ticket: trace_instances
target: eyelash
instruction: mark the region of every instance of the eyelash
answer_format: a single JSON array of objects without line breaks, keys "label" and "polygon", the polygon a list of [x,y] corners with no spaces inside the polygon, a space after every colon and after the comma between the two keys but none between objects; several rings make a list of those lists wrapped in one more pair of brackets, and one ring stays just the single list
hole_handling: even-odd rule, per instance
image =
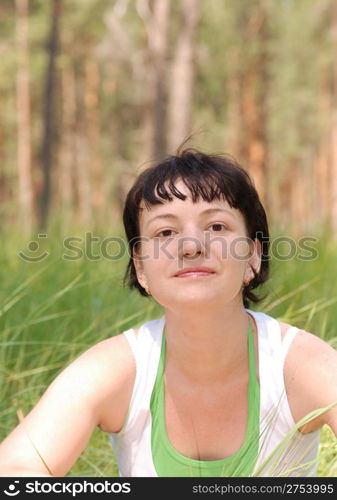
[{"label": "eyelash", "polygon": [[[224,226],[222,227],[226,229],[224,230],[228,230],[228,228],[225,224],[221,223],[214,223],[209,226],[209,227],[216,226]],[[170,232],[174,231],[170,229],[164,229],[155,235],[155,237],[161,237],[160,235],[165,232],[168,231],[172,231]],[[171,237],[167,235],[165,236],[161,236],[164,237]],[[214,231],[217,232],[221,232],[219,231]]]}]

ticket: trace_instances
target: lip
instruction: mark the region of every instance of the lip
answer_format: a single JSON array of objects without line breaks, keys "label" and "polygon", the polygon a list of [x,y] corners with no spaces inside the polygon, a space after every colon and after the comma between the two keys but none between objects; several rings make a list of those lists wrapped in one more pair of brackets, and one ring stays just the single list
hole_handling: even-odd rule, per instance
[{"label": "lip", "polygon": [[174,275],[174,277],[197,277],[208,276],[212,274],[216,274],[214,270],[206,267],[197,267],[193,268],[188,268],[180,270],[177,274]]}]

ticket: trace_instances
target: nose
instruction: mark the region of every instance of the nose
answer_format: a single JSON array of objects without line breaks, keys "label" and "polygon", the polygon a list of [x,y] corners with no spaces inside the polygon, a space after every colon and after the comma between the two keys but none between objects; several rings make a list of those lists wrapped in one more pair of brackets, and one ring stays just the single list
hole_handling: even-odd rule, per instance
[{"label": "nose", "polygon": [[181,259],[185,257],[192,258],[196,256],[202,255],[206,255],[207,249],[205,240],[205,236],[202,232],[200,235],[199,233],[194,232],[185,235],[180,238],[178,244],[178,250],[179,258]]}]

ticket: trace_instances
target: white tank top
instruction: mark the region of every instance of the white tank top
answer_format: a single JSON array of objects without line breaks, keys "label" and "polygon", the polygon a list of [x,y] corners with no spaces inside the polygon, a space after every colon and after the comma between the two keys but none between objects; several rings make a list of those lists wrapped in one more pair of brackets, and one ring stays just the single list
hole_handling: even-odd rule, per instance
[{"label": "white tank top", "polygon": [[[290,410],[284,383],[283,368],[286,355],[298,328],[290,327],[282,341],[280,325],[275,319],[261,312],[256,312],[246,309],[255,320],[257,327],[260,389],[260,423],[259,452],[252,476],[263,477],[303,477],[316,476],[318,447],[320,438],[320,430],[307,434],[302,434],[296,430],[295,423]],[[123,332],[135,357],[136,367],[136,376],[127,417],[122,430],[118,433],[110,434],[113,449],[119,469],[120,476],[135,477],[158,477],[153,461],[151,446],[151,419],[150,402],[159,363],[163,329],[165,324],[165,316],[147,322],[140,327],[136,336],[134,329]]]}]

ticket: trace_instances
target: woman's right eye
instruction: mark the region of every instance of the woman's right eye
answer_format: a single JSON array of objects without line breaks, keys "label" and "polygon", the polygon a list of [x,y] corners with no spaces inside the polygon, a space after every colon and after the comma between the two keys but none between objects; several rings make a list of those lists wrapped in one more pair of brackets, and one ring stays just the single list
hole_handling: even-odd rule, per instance
[{"label": "woman's right eye", "polygon": [[166,234],[168,233],[172,233],[173,231],[168,229],[164,229],[166,230],[163,230],[156,234],[156,237],[167,237],[172,235],[170,234]]}]

